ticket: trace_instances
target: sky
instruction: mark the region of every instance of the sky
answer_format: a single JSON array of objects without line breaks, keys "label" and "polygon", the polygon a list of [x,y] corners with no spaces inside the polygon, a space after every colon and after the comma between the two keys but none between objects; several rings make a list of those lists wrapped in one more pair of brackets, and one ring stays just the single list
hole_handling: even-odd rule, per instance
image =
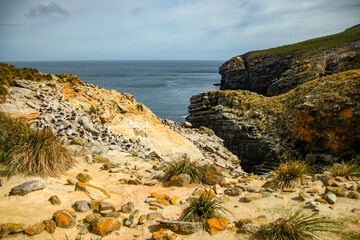
[{"label": "sky", "polygon": [[60,0],[0,0],[0,61],[39,61],[62,60],[225,60],[237,55],[253,50],[265,49],[341,32],[350,27],[360,23],[360,0]]}]

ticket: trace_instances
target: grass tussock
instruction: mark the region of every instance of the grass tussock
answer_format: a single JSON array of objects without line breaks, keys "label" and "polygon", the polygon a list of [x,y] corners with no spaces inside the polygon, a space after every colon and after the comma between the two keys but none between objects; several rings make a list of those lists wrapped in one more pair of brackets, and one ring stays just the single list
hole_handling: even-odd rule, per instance
[{"label": "grass tussock", "polygon": [[15,174],[49,176],[54,176],[68,169],[73,165],[74,161],[69,153],[58,139],[54,136],[50,130],[33,130],[27,125],[19,120],[10,118],[0,111],[0,163],[5,165],[7,168],[7,178]]},{"label": "grass tussock", "polygon": [[307,215],[302,212],[302,209],[299,209],[291,213],[285,218],[282,217],[276,220],[272,223],[268,225],[262,225],[258,233],[263,239],[274,240],[306,240],[319,239],[317,235],[320,232],[334,232],[333,230],[335,226],[334,222],[329,219],[325,217],[321,217],[312,215]]},{"label": "grass tussock", "polygon": [[300,183],[301,178],[308,172],[308,165],[298,160],[288,160],[290,161],[280,163],[280,164],[277,169],[276,169],[272,172],[273,182],[273,187],[282,189],[284,188],[288,188],[298,186]]},{"label": "grass tussock", "polygon": [[217,218],[224,217],[224,213],[226,215],[230,212],[226,208],[222,206],[222,202],[217,198],[212,198],[211,195],[212,195],[210,191],[206,191],[198,198],[192,199],[189,206],[183,210],[183,212],[179,219],[180,221],[197,222],[204,222],[211,218]]},{"label": "grass tussock", "polygon": [[355,162],[341,162],[341,164],[333,166],[330,170],[330,174],[334,177],[340,176],[341,177],[348,177],[351,173],[360,172],[360,168],[359,163]]},{"label": "grass tussock", "polygon": [[8,93],[7,89],[5,87],[1,82],[0,84],[0,103],[2,103],[5,99]]},{"label": "grass tussock", "polygon": [[182,159],[178,160],[170,161],[172,162],[167,163],[164,170],[165,174],[162,180],[165,182],[169,182],[171,178],[171,177],[176,176],[180,174],[187,174],[191,177],[191,181],[194,182],[206,182],[205,168],[199,164],[199,161],[190,161],[190,159],[185,155]]}]

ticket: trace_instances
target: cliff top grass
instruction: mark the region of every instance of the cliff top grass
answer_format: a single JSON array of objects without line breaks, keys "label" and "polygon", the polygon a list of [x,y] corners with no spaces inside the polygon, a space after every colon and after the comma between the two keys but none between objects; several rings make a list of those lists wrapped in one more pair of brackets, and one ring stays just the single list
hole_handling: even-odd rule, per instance
[{"label": "cliff top grass", "polygon": [[253,51],[243,54],[246,55],[254,56],[263,55],[279,55],[283,56],[290,55],[307,56],[327,50],[333,48],[338,47],[350,42],[360,41],[360,24],[350,28],[345,31],[340,33],[308,40],[301,42],[268,49],[264,50]]}]

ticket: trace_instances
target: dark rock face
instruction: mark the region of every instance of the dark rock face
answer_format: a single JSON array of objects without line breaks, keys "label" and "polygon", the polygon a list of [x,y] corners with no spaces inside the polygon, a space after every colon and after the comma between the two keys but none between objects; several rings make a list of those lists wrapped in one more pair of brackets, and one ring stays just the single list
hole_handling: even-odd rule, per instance
[{"label": "dark rock face", "polygon": [[[268,96],[273,96],[285,93],[298,86],[308,81],[324,76],[352,69],[358,69],[360,66],[359,59],[360,61],[360,36],[359,29],[355,29],[353,34],[358,34],[351,39],[355,41],[342,44],[322,51],[317,49],[313,49],[307,50],[310,44],[322,41],[316,39],[307,41],[300,43],[267,50],[251,52],[232,58],[224,63],[219,69],[221,76],[221,90],[229,89],[232,90],[247,90]],[[338,38],[343,37],[340,32]],[[344,34],[350,34],[345,31]]]}]

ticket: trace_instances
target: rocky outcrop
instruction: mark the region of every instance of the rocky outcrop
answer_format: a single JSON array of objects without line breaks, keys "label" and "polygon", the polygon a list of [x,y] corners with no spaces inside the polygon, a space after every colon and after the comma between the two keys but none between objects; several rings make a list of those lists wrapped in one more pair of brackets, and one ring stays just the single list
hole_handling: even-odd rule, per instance
[{"label": "rocky outcrop", "polygon": [[224,63],[219,69],[221,76],[221,89],[238,90],[236,89],[247,90],[268,96],[273,96],[285,93],[298,86],[308,81],[343,71],[352,69],[356,69],[360,67],[359,61],[360,57],[360,26],[358,25],[341,33],[325,37],[310,40],[295,44],[259,51],[250,52],[232,58]]},{"label": "rocky outcrop", "polygon": [[219,91],[203,93],[192,97],[187,120],[196,127],[205,126],[214,130],[216,134],[225,140],[225,146],[239,157],[244,171],[252,171],[260,173],[275,164],[281,159],[288,157],[301,157],[312,163],[325,163],[333,160],[337,157],[345,158],[355,154],[359,154],[360,130],[360,92],[360,70],[353,70],[324,77],[304,84],[285,94],[273,97],[267,97],[246,91]]}]

